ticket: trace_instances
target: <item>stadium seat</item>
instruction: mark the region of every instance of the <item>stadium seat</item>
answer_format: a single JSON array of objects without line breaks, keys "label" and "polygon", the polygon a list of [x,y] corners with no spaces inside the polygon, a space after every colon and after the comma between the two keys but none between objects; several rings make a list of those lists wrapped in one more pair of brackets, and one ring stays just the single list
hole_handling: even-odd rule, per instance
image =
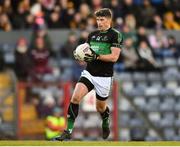
[{"label": "stadium seat", "polygon": [[179,129],[180,125],[180,118],[177,118],[174,123],[175,127],[178,127]]},{"label": "stadium seat", "polygon": [[123,83],[122,84],[122,88],[127,91],[127,92],[132,90],[134,87],[134,85],[132,81],[128,81]]},{"label": "stadium seat", "polygon": [[174,80],[170,80],[165,82],[165,87],[169,89],[175,90],[178,86],[178,81]]},{"label": "stadium seat", "polygon": [[144,128],[132,128],[130,131],[130,136],[132,141],[144,141],[145,139],[146,133],[147,135],[147,130]]},{"label": "stadium seat", "polygon": [[162,98],[172,96],[174,96],[174,90],[166,88],[161,88],[159,92],[159,94]]},{"label": "stadium seat", "polygon": [[163,63],[164,67],[172,67],[177,65],[177,62],[175,58],[164,58]]},{"label": "stadium seat", "polygon": [[172,68],[168,68],[165,72],[164,70],[163,76],[163,80],[165,81],[174,80],[178,80],[179,72],[177,68],[175,67],[170,67]]},{"label": "stadium seat", "polygon": [[118,105],[119,109],[119,110],[124,111],[131,111],[132,110],[132,106],[131,108],[130,104],[125,98],[121,97],[121,99],[119,101],[119,107]]},{"label": "stadium seat", "polygon": [[175,104],[175,100],[173,98],[169,97],[170,98],[166,98],[163,103],[161,103],[160,107],[160,111],[173,111],[174,109]]},{"label": "stadium seat", "polygon": [[134,72],[132,76],[132,79],[137,82],[144,81],[146,80],[146,74],[144,73],[138,72]]},{"label": "stadium seat", "polygon": [[137,118],[133,118],[135,119],[131,119],[129,123],[129,126],[133,128],[136,127],[140,127],[144,125],[144,123],[141,119]]},{"label": "stadium seat", "polygon": [[164,133],[166,140],[170,140],[168,141],[173,140],[173,138],[176,134],[175,135],[175,130],[171,128],[165,128],[164,131]]},{"label": "stadium seat", "polygon": [[148,114],[148,118],[153,122],[159,122],[161,120],[161,116],[159,112],[157,111],[155,112],[149,112]]},{"label": "stadium seat", "polygon": [[124,73],[121,73],[115,76],[115,78],[122,82],[128,81],[132,81],[132,74],[127,72],[122,72]]},{"label": "stadium seat", "polygon": [[180,112],[180,102],[177,102],[174,107],[175,112]]},{"label": "stadium seat", "polygon": [[146,102],[144,98],[145,97],[136,97],[134,98],[134,102],[140,109],[144,110],[146,106]]},{"label": "stadium seat", "polygon": [[180,67],[180,57],[178,57],[177,62],[178,67]]},{"label": "stadium seat", "polygon": [[150,97],[146,100],[148,100],[148,102],[146,106],[145,106],[147,111],[151,111],[149,112],[153,111],[157,111],[158,112],[159,111],[160,101],[159,97]]},{"label": "stadium seat", "polygon": [[128,127],[128,124],[130,120],[130,115],[127,113],[121,113],[121,116],[119,122],[121,123],[119,125],[122,127]]},{"label": "stadium seat", "polygon": [[144,96],[144,89],[139,87],[137,87],[133,89],[129,91],[128,91],[125,89],[123,89],[124,94],[127,96],[132,98],[136,96]]},{"label": "stadium seat", "polygon": [[160,126],[163,127],[172,127],[173,126],[175,121],[175,117],[173,112],[168,112],[170,113],[166,113],[162,114],[164,115],[160,122]]},{"label": "stadium seat", "polygon": [[151,73],[147,73],[147,80],[151,82],[152,81],[160,81],[161,79],[161,74],[157,72],[149,72]]},{"label": "stadium seat", "polygon": [[145,141],[159,141],[161,139],[155,136],[146,136],[145,139]]},{"label": "stadium seat", "polygon": [[163,83],[160,81],[151,81],[150,84],[150,86],[155,88],[160,89],[163,87]]},{"label": "stadium seat", "polygon": [[180,136],[173,136],[172,139],[174,141],[180,141]]},{"label": "stadium seat", "polygon": [[149,97],[152,96],[158,96],[159,94],[159,89],[155,87],[151,86],[152,87],[147,87],[149,88],[145,89],[145,96]]},{"label": "stadium seat", "polygon": [[121,128],[119,133],[120,135],[119,134],[119,139],[125,141],[130,141],[130,130],[127,128]]}]

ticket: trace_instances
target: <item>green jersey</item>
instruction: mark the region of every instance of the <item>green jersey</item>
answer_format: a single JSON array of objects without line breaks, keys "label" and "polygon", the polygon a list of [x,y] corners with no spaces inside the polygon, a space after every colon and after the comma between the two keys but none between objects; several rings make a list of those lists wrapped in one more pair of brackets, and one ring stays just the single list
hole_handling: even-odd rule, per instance
[{"label": "green jersey", "polygon": [[[113,28],[109,28],[108,30],[103,32],[99,31],[95,31],[89,34],[87,42],[90,44],[91,49],[97,53],[97,54],[108,55],[106,54],[111,54],[111,47],[121,48],[123,39],[122,34],[118,31]],[[113,76],[113,62],[105,62],[100,60],[97,60],[87,63],[87,65],[86,69],[90,74],[94,76],[109,77]]]}]

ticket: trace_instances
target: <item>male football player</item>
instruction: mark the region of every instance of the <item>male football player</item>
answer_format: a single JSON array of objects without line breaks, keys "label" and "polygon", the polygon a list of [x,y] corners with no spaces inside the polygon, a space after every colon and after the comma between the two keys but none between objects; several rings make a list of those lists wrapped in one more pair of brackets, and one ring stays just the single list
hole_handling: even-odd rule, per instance
[{"label": "male football player", "polygon": [[112,19],[112,14],[111,10],[107,8],[103,8],[95,12],[96,19],[98,30],[95,31],[89,34],[87,44],[88,42],[93,53],[91,55],[87,54],[84,59],[87,63],[87,67],[82,73],[79,80],[76,85],[69,105],[67,119],[67,128],[61,135],[53,139],[61,141],[71,139],[71,135],[73,130],[75,120],[78,115],[79,105],[84,96],[93,89],[95,90],[96,94],[96,108],[100,115],[102,119],[102,138],[107,139],[110,133],[109,122],[109,117],[110,111],[107,105],[106,101],[110,93],[112,83],[113,69],[113,64],[118,60],[121,50],[122,40],[123,42],[122,34],[118,31],[111,27]]}]

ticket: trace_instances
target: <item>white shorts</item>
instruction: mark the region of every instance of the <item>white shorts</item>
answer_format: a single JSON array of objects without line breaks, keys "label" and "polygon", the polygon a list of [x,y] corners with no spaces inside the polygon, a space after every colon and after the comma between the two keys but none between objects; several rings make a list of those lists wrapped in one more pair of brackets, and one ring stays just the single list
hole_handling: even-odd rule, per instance
[{"label": "white shorts", "polygon": [[[89,91],[93,89],[94,87],[94,91],[95,89],[97,99],[104,100],[106,100],[110,94],[111,87],[112,85],[112,77],[102,77],[92,76],[87,70],[83,70],[81,74],[81,76],[79,82],[81,82],[85,84],[88,88]],[[88,79],[87,82],[86,81],[86,80],[87,78]],[[85,80],[84,78],[83,80],[83,76],[85,79],[86,78]]]}]

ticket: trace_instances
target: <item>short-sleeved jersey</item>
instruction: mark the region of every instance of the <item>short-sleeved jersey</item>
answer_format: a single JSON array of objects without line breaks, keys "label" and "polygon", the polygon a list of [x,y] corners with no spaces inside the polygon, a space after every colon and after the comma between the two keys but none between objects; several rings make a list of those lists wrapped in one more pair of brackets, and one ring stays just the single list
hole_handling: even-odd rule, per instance
[{"label": "short-sleeved jersey", "polygon": [[[106,55],[107,54],[111,54],[111,47],[114,47],[121,48],[123,40],[122,34],[118,31],[113,28],[110,28],[106,31],[102,32],[98,30],[99,31],[95,31],[89,34],[87,42],[90,44],[91,49],[97,53],[98,54]],[[89,71],[90,74],[94,76],[109,77],[113,76],[113,62],[106,62],[99,60],[94,60],[96,61],[88,62],[87,65],[86,70]]]}]

